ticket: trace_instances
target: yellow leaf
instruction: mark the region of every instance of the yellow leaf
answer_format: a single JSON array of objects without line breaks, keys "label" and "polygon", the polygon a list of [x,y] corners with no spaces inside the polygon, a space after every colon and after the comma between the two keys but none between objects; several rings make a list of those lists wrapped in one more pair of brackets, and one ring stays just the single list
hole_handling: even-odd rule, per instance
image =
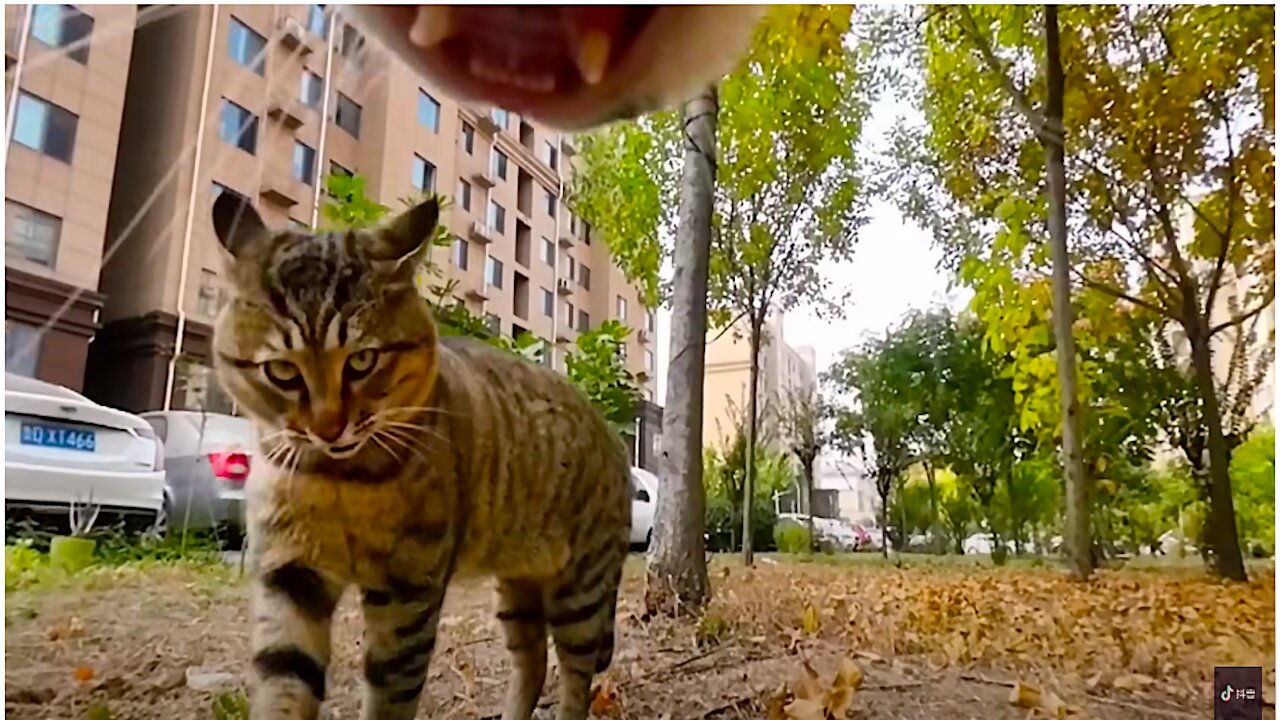
[{"label": "yellow leaf", "polygon": [[809,635],[814,635],[818,632],[819,626],[819,617],[816,608],[809,606],[805,610],[802,620],[802,630]]},{"label": "yellow leaf", "polygon": [[823,704],[815,700],[803,699],[798,699],[785,706],[784,710],[787,720],[825,720],[825,710]]},{"label": "yellow leaf", "polygon": [[1041,706],[1051,717],[1058,718],[1063,718],[1075,711],[1075,709],[1069,706],[1058,696],[1052,692],[1048,692],[1043,696]]},{"label": "yellow leaf", "polygon": [[1036,708],[1041,706],[1041,693],[1039,689],[1034,686],[1020,682],[1016,682],[1011,690],[1008,701],[1009,703],[1019,707],[1031,709]]},{"label": "yellow leaf", "polygon": [[860,688],[862,684],[864,676],[863,670],[853,661],[845,657],[841,662],[835,678],[834,686],[837,690],[846,688],[855,690]]}]

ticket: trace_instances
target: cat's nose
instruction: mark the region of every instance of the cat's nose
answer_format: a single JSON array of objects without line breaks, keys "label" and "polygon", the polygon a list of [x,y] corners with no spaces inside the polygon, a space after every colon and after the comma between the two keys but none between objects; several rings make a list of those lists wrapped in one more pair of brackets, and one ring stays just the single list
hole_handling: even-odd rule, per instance
[{"label": "cat's nose", "polygon": [[347,427],[347,420],[339,414],[322,413],[315,418],[310,429],[318,438],[327,443],[333,443],[343,436]]}]

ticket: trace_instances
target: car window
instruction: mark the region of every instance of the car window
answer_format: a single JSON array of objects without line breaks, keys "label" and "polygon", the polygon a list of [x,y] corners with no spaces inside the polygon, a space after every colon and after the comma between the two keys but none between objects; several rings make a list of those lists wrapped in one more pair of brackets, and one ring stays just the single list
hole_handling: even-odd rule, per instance
[{"label": "car window", "polygon": [[228,447],[247,447],[253,445],[255,436],[251,422],[245,418],[216,414],[204,414],[192,413],[186,417],[196,432],[196,440],[202,447],[210,450]]}]

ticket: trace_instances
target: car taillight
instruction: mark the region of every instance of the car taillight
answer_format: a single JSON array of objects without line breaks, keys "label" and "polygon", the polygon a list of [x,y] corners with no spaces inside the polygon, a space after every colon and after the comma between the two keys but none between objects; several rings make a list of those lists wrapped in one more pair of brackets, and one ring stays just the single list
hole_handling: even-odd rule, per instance
[{"label": "car taillight", "polygon": [[235,452],[223,453],[219,452],[208,454],[211,467],[218,478],[229,481],[242,483],[247,479],[250,468],[250,458],[246,453]]}]

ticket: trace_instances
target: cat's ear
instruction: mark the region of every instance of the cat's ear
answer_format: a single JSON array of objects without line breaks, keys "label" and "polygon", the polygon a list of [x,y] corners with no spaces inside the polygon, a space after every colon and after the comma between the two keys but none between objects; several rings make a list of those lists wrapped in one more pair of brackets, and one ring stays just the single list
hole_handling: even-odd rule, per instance
[{"label": "cat's ear", "polygon": [[240,257],[250,246],[268,235],[268,231],[258,212],[246,197],[229,190],[225,190],[218,195],[213,205],[212,216],[214,228],[220,243],[235,257]]},{"label": "cat's ear", "polygon": [[370,249],[370,255],[379,260],[397,261],[412,255],[432,239],[439,219],[439,208],[438,201],[432,197],[403,212],[382,227],[374,231],[374,237]]}]

